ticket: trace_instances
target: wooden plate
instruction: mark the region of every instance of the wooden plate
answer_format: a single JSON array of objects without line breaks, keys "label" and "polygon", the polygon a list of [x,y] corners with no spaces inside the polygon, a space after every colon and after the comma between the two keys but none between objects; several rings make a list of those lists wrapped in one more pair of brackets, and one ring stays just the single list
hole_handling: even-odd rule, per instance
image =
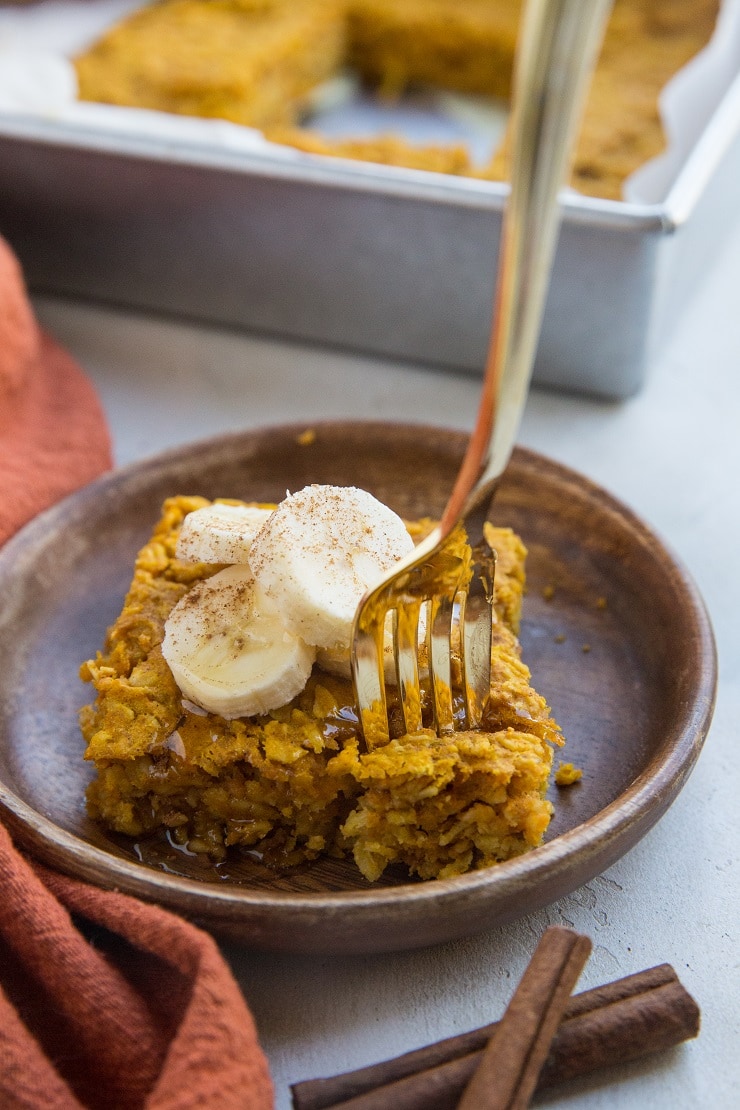
[{"label": "wooden plate", "polygon": [[216,869],[158,842],[139,845],[111,835],[87,819],[82,797],[89,776],[76,714],[91,692],[76,678],[79,662],[95,653],[122,603],[136,551],[146,539],[164,497],[178,492],[274,501],[312,481],[366,487],[404,516],[436,514],[442,510],[466,444],[465,435],[440,429],[386,424],[333,423],[315,426],[315,438],[307,444],[298,427],[269,428],[189,446],[111,474],[37,518],[0,552],[0,807],[16,839],[45,862],[84,879],[161,903],[220,933],[255,946],[284,951],[372,952],[416,947],[460,937],[521,916],[577,888],[629,850],[661,816],[687,780],[710,724],[716,681],[715,647],[706,612],[694,584],[662,544],[628,509],[580,476],[525,450],[516,451],[495,502],[494,519],[519,531],[529,548],[529,586],[521,639],[537,687],[548,699],[569,740],[564,758],[584,769],[581,784],[552,790],[556,813],[545,845],[516,860],[449,880],[413,883],[394,873],[380,885],[367,885],[350,862],[324,862],[278,878],[245,856]]}]

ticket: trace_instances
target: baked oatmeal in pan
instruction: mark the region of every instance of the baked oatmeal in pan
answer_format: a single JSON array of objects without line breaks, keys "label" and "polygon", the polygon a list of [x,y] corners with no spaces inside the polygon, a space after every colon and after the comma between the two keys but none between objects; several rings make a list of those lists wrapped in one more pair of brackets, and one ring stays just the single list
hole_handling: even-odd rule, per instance
[{"label": "baked oatmeal in pan", "polygon": [[[113,27],[75,61],[81,99],[229,120],[263,130],[271,140],[312,153],[495,180],[508,179],[508,138],[487,164],[475,164],[465,143],[416,145],[397,134],[331,137],[301,125],[309,114],[313,88],[348,69],[386,100],[414,88],[434,88],[481,97],[509,98],[522,0],[311,0],[165,0],[147,4]],[[625,178],[664,148],[665,140],[658,99],[664,86],[712,37],[720,0],[615,0],[588,100],[576,150],[571,183],[580,193],[619,200]]]}]

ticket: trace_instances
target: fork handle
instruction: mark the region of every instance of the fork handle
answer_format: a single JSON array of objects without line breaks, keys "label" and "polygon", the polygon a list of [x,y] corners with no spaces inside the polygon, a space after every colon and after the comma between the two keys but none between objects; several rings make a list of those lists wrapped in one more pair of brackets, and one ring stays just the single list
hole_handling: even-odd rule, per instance
[{"label": "fork handle", "polygon": [[512,452],[530,381],[559,226],[558,192],[565,180],[583,103],[613,0],[528,0],[520,29],[513,92],[511,189],[503,220],[492,330],[477,421],[455,486],[442,518],[441,531],[445,536],[457,521],[487,505]]}]

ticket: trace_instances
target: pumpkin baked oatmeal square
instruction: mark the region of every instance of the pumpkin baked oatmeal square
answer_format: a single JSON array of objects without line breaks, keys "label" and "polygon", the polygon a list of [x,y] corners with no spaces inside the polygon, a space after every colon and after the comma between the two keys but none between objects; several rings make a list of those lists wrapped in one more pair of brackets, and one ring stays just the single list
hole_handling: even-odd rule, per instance
[{"label": "pumpkin baked oatmeal square", "polygon": [[[220,862],[231,852],[247,849],[271,869],[291,868],[327,856],[352,856],[365,879],[376,882],[390,865],[401,865],[407,874],[425,879],[451,876],[511,858],[541,844],[553,810],[546,796],[554,750],[563,740],[544,699],[533,688],[517,639],[525,577],[525,547],[512,530],[490,526],[487,538],[497,551],[491,693],[481,728],[440,738],[429,728],[404,736],[391,710],[391,741],[367,752],[359,735],[351,679],[320,653],[299,693],[267,712],[228,718],[202,708],[182,692],[162,651],[173,609],[186,598],[194,599],[224,572],[224,564],[186,561],[177,542],[186,518],[215,504],[199,497],[177,496],[167,500],[150,539],[137,556],[132,581],[119,616],[109,630],[102,651],[81,666],[81,677],[95,688],[95,701],[81,711],[81,727],[96,774],[86,794],[89,813],[111,830],[135,838],[166,834],[172,843]],[[430,520],[406,524],[414,542],[430,531]]]},{"label": "pumpkin baked oatmeal square", "polygon": [[296,119],[308,94],[340,66],[345,53],[345,21],[342,0],[166,0],[144,6],[111,28],[99,41],[75,60],[81,99],[196,116],[220,118],[252,127],[285,124]]}]

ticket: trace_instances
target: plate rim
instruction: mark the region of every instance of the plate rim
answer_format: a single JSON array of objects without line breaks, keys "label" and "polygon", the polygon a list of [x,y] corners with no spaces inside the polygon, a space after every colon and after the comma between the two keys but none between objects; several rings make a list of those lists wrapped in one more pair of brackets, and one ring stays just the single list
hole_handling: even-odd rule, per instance
[{"label": "plate rim", "polygon": [[[620,795],[587,820],[522,855],[496,865],[446,879],[406,882],[391,886],[345,891],[291,892],[217,883],[173,875],[110,853],[63,828],[28,803],[0,780],[0,811],[16,840],[43,862],[96,885],[116,889],[180,911],[185,897],[191,913],[218,932],[218,920],[234,922],[252,912],[288,911],[305,918],[342,911],[375,914],[431,902],[439,905],[480,898],[494,888],[503,900],[514,887],[559,874],[578,849],[581,872],[591,878],[624,854],[618,843],[632,826],[639,826],[638,840],[661,818],[692,772],[711,724],[717,688],[717,656],[714,635],[706,605],[690,573],[664,540],[625,503],[579,472],[536,451],[517,446],[514,453],[518,465],[544,469],[550,477],[573,484],[620,517],[644,539],[651,542],[678,579],[695,632],[694,657],[705,665],[696,669],[697,685],[680,727],[665,735],[646,766]],[[34,538],[44,536],[55,521],[132,478],[145,485],[148,476],[183,461],[276,435],[297,436],[309,426],[317,432],[344,433],[350,428],[381,436],[392,428],[416,436],[436,436],[465,445],[467,432],[442,426],[388,421],[334,420],[267,425],[214,436],[180,445],[116,468],[39,514],[0,549],[0,577]],[[661,788],[657,802],[653,791],[658,778]],[[323,945],[313,946],[298,950],[325,951]]]}]

